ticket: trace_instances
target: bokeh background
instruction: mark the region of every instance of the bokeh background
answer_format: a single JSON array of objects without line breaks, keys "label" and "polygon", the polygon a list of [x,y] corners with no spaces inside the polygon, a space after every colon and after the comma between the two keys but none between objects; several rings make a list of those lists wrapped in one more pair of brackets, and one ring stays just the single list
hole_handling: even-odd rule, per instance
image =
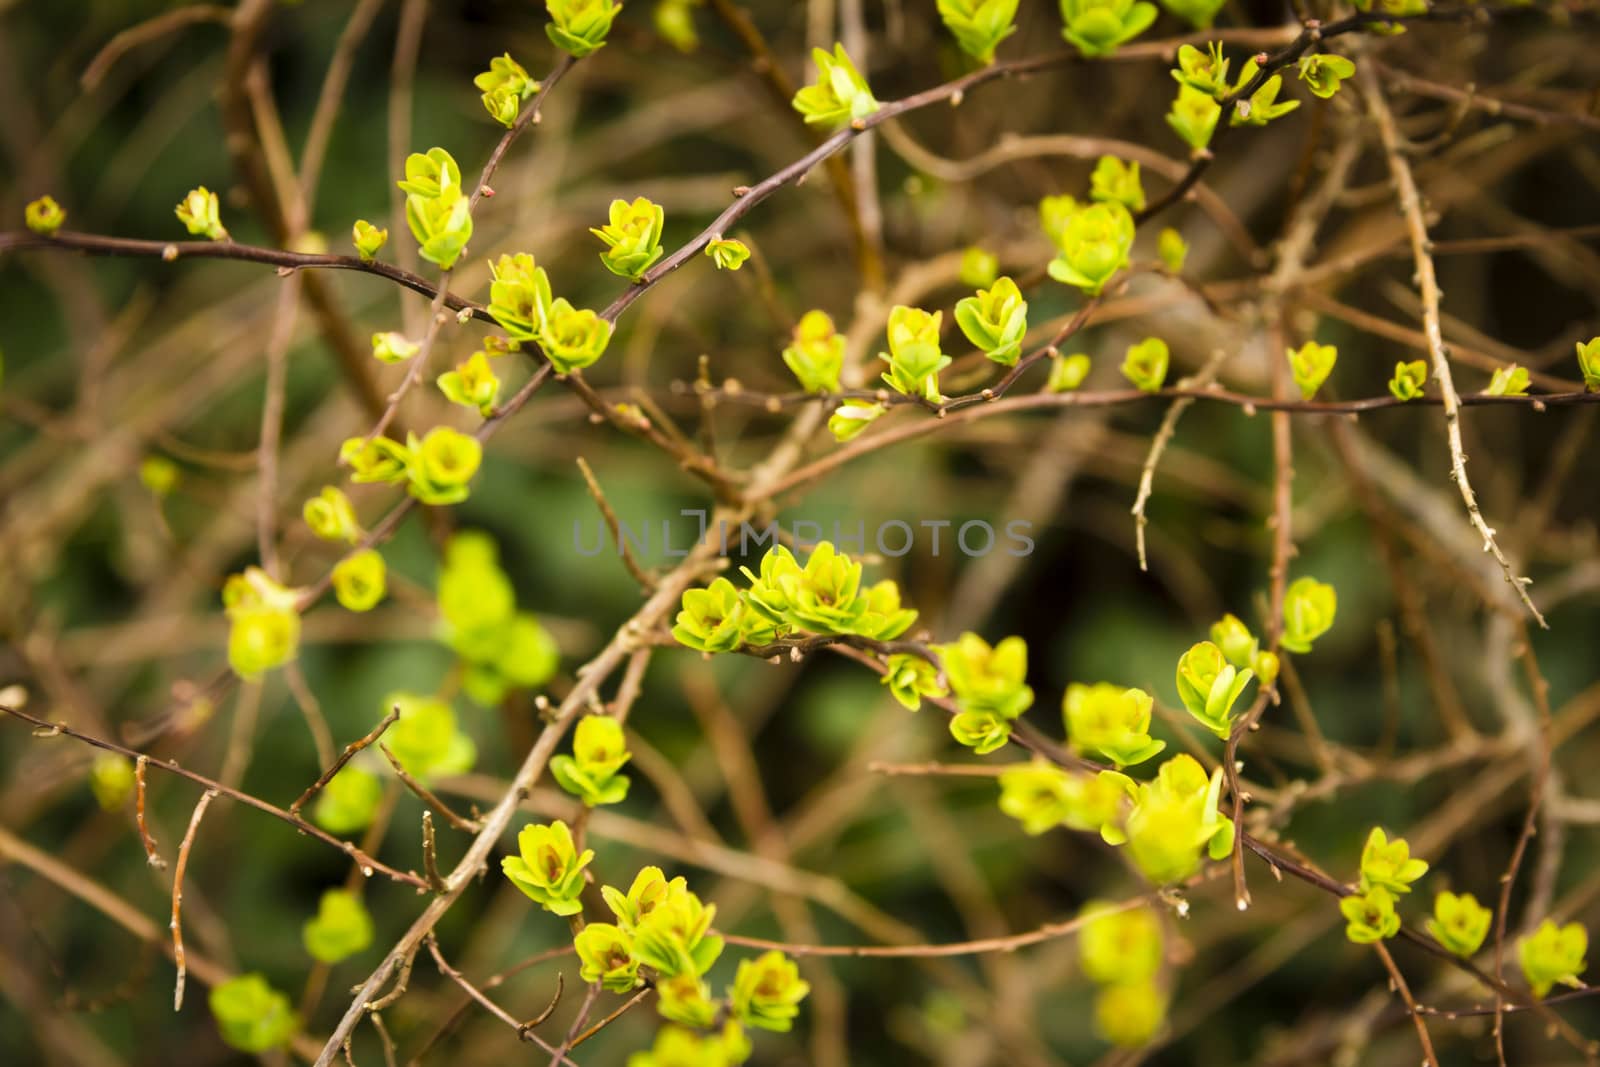
[{"label": "bokeh background", "polygon": [[[181,709],[224,663],[220,582],[255,559],[255,471],[266,337],[282,281],[258,265],[7,254],[0,269],[0,686],[21,686],[31,711],[134,744],[287,805],[319,771],[309,733],[281,679],[229,695],[201,722]],[[1063,831],[1032,839],[998,811],[991,779],[886,777],[871,763],[964,759],[935,712],[908,716],[859,665],[830,657],[784,666],[661,650],[630,721],[640,771],[629,799],[591,824],[597,868],[615,882],[656,861],[719,905],[718,926],[757,936],[836,943],[877,943],[903,923],[934,943],[1021,931],[1142,886],[1100,841]],[[1409,920],[1443,887],[1493,897],[1527,805],[1536,721],[1520,675],[1515,604],[1464,520],[1436,407],[1296,421],[1292,570],[1338,587],[1338,625],[1295,665],[1298,690],[1246,744],[1246,765],[1284,837],[1338,878],[1350,878],[1369,825],[1405,832],[1434,868]],[[1190,409],[1160,467],[1149,511],[1149,571],[1138,568],[1130,506],[1162,405],[976,420],[876,453],[781,501],[780,520],[1032,523],[1033,553],[968,558],[922,536],[906,557],[871,560],[869,574],[898,578],[928,633],[1026,637],[1037,725],[1060,737],[1059,697],[1070,680],[1142,685],[1174,709],[1173,663],[1225,610],[1259,623],[1272,535],[1270,420],[1219,404]],[[1237,913],[1224,878],[1193,892],[1190,918],[1170,923],[1171,1026],[1149,1054],[1112,1054],[1090,1029],[1091,993],[1070,938],[1012,954],[950,960],[807,963],[815,989],[794,1035],[758,1039],[756,1064],[1416,1063],[1418,1051],[1371,952],[1348,943],[1329,898],[1250,865],[1255,906]],[[1427,27],[1352,52],[1381,66],[1444,244],[1502,238],[1438,257],[1461,391],[1481,390],[1494,366],[1513,360],[1571,384],[1573,343],[1600,332],[1597,133],[1579,122],[1530,123],[1410,92],[1400,73],[1553,111],[1585,112],[1600,87],[1594,22],[1582,14]],[[730,197],[812,145],[711,5],[693,11],[701,46],[687,54],[663,42],[637,0],[513,150],[452,289],[486,299],[488,254],[530,250],[579,306],[602,306],[619,290],[588,232],[614,197],[647,196],[666,206],[668,248],[698,233]],[[0,0],[0,229],[47,191],[90,233],[178,238],[172,205],[194,184],[217,189],[236,241],[274,243],[229,160],[217,95],[228,61],[227,27],[204,21],[129,48],[86,86],[85,70],[115,35],[177,4]],[[908,116],[851,157],[873,190],[887,282],[949,312],[961,248],[980,242],[1022,277],[1049,259],[1034,207],[1044,194],[1085,194],[1094,151],[991,157],[1010,137],[1116,137],[1182,159],[1162,118],[1174,89],[1161,61],[1067,65]],[[1473,409],[1464,423],[1474,485],[1552,627],[1532,637],[1559,722],[1557,760],[1511,919],[1598,916],[1596,846],[1600,620],[1594,409]],[[707,494],[658,450],[598,424],[568,391],[547,388],[494,440],[471,497],[444,521],[493,534],[520,598],[559,640],[563,665],[552,695],[640,602],[615,555],[584,556],[599,519],[574,463],[586,458],[622,519],[687,533]],[[691,435],[702,430],[696,368],[760,392],[792,389],[778,354],[800,312],[822,307],[844,327],[868,306],[849,227],[823,171],[751,213],[738,230],[758,259],[736,276],[691,263],[639,301],[591,379],[616,401],[647,399]],[[1288,305],[1287,331],[1340,346],[1333,396],[1380,396],[1396,360],[1417,358],[1418,306],[1386,169],[1353,93],[1325,103],[1291,88],[1303,106],[1288,120],[1232,138],[1207,180],[1261,250],[1346,138],[1364,143],[1310,261],[1334,265]],[[168,960],[25,865],[0,863],[0,1060],[10,1063],[233,1063],[198,993],[174,1016]],[[507,50],[539,77],[554,61],[539,3],[384,3],[359,47],[310,223],[339,251],[355,218],[389,219],[396,158],[439,143],[474,174],[501,131],[484,116],[470,77]],[[255,970],[298,997],[310,971],[299,928],[349,864],[274,820],[219,801],[195,843],[184,899],[191,943],[232,970]],[[1191,244],[1189,285],[1142,277],[1072,344],[1096,361],[1089,387],[1112,386],[1128,343],[1163,336],[1183,374],[1224,348],[1223,382],[1264,394],[1274,350],[1253,261],[1196,205],[1164,216]],[[340,745],[372,728],[392,691],[451,692],[452,654],[433,639],[438,524],[411,519],[386,550],[394,595],[369,616],[324,606],[308,616],[303,671]],[[0,826],[115,891],[164,931],[170,882],[147,867],[128,810],[101,811],[87,787],[88,749],[0,724]],[[804,81],[807,48],[859,16],[877,96],[890,100],[958,75],[962,61],[923,0],[742,2],[789,79]],[[334,479],[337,442],[371,424],[315,315],[301,313],[290,355],[280,493],[282,550],[296,580],[310,581],[333,560],[297,521],[300,500]],[[290,150],[297,152],[351,3],[316,0],[274,8],[255,51]],[[439,938],[458,967],[484,977],[565,939],[567,930],[492,873],[448,914]],[[486,803],[532,742],[537,714],[526,694],[488,711],[454,698],[480,759],[454,794]],[[381,878],[366,886],[378,943],[334,970],[306,1023],[317,1036],[422,904]],[[324,279],[355,334],[419,327],[426,301],[375,278],[333,274]],[[386,1014],[404,1063],[463,1000],[423,959],[407,997]],[[424,1061],[495,1064],[529,1053],[504,1026],[474,1011]],[[762,457],[788,419],[726,404],[714,416],[718,455],[741,467]],[[566,966],[570,1018],[577,970],[568,960],[519,973],[495,991],[513,1015],[534,1015]],[[1420,1000],[1461,1006],[1484,996],[1423,954],[1396,953]],[[170,856],[198,791],[152,776],[151,828]],[[1060,48],[1055,4],[1026,0],[1002,59]],[[648,1044],[657,1020],[639,1010],[585,1046],[583,1062],[616,1063]],[[1434,1024],[1444,1063],[1493,1062],[1485,1019]],[[1510,1063],[1578,1063],[1531,1017],[1507,1024]],[[418,868],[418,801],[400,794],[381,857]],[[426,10],[414,81],[397,99],[395,47],[405,10]],[[1028,292],[1036,324],[1069,314],[1078,295],[1046,281]],[[176,462],[182,484],[158,501],[138,477],[151,454]],[[1287,11],[1255,2],[1225,8],[1223,26],[1279,26]],[[472,421],[419,394],[405,411],[417,425]],[[471,352],[481,328],[446,331],[441,362]],[[1305,718],[1338,750],[1331,769],[1318,766]],[[382,1062],[373,1032],[361,1028],[355,1062]],[[382,512],[382,490],[357,487],[363,517]],[[1580,1003],[1562,1013],[1587,1034],[1600,1020]],[[1182,749],[1183,724],[1161,716],[1155,733]],[[1149,37],[1187,32],[1165,13]],[[385,391],[402,370],[372,366]]]}]

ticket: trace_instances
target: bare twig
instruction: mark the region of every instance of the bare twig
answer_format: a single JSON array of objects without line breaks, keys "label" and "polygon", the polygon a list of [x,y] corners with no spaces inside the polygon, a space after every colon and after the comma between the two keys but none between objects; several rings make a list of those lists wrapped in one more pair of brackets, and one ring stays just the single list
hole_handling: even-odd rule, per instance
[{"label": "bare twig", "polygon": [[320,791],[326,786],[355,755],[377,741],[400,717],[400,707],[396,704],[390,712],[371,732],[354,742],[348,744],[333,763],[289,806],[288,811],[291,815],[295,815]]},{"label": "bare twig", "polygon": [[453,828],[466,832],[476,832],[482,827],[479,822],[462,816],[457,813],[406,770],[399,760],[385,744],[378,742],[379,750],[389,762],[404,785],[414,793],[426,805],[439,813]]},{"label": "bare twig", "polygon": [[181,842],[174,868],[170,924],[176,973],[173,1006],[175,1012],[181,1010],[185,988],[187,965],[181,923],[182,888],[189,854],[200,823],[210,803],[218,794],[216,790],[207,790],[197,802],[185,835]]}]

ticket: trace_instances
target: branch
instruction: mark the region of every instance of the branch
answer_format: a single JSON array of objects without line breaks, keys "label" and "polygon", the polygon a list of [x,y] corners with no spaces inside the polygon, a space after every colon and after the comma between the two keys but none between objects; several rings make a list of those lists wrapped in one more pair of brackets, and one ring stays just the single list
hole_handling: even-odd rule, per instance
[{"label": "branch", "polygon": [[1411,244],[1425,332],[1434,375],[1439,384],[1452,466],[1452,478],[1458,487],[1471,522],[1483,540],[1483,549],[1493,555],[1506,581],[1514,588],[1524,605],[1541,628],[1548,629],[1548,625],[1526,591],[1531,579],[1516,575],[1481,512],[1468,477],[1460,426],[1461,399],[1456,390],[1441,327],[1440,300],[1442,293],[1438,284],[1421,199],[1410,167],[1403,154],[1400,137],[1376,76],[1369,71],[1363,73],[1362,84],[1371,117],[1377,125]]},{"label": "branch", "polygon": [[84,733],[62,723],[53,723],[7,705],[0,705],[0,712],[32,725],[44,736],[64,735],[102,750],[113,752],[160,769],[284,821],[300,832],[324,842],[345,853],[360,866],[365,874],[380,873],[395,881],[426,890],[426,882],[414,874],[400,871],[375,859],[352,843],[333,836],[315,825],[270,803],[180,766],[176,762],[153,760],[147,755],[122,745]]}]

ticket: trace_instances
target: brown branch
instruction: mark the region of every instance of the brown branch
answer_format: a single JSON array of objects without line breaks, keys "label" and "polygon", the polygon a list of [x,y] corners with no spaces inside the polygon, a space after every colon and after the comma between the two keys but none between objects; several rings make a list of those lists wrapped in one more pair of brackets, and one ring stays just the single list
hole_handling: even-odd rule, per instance
[{"label": "brown branch", "polygon": [[580,455],[576,461],[591,496],[594,500],[614,541],[625,568],[647,594],[655,586],[655,579],[639,562],[624,538],[616,515],[586,460]]},{"label": "brown branch", "polygon": [[1402,148],[1399,134],[1377,78],[1368,70],[1361,77],[1368,110],[1379,131],[1411,245],[1433,375],[1440,388],[1453,476],[1472,524],[1482,538],[1484,550],[1493,555],[1503,575],[1541,628],[1549,627],[1526,591],[1531,579],[1516,575],[1482,514],[1468,478],[1460,425],[1461,399],[1456,390],[1441,325],[1440,310],[1441,290],[1437,281],[1420,194]]},{"label": "brown branch", "polygon": [[150,866],[157,869],[164,869],[167,864],[157,851],[156,844],[148,828],[146,814],[146,770],[149,757],[140,754],[135,761],[135,778],[136,794],[135,805],[136,825],[147,856],[147,861]]},{"label": "brown branch", "polygon": [[446,803],[408,772],[386,744],[379,742],[378,749],[390,763],[402,783],[416,795],[426,805],[439,813],[455,829],[471,833],[477,833],[482,827],[480,822],[459,815]]},{"label": "brown branch", "polygon": [[175,863],[171,899],[171,926],[173,957],[176,969],[173,1008],[174,1012],[181,1011],[185,988],[187,967],[181,922],[182,887],[191,848],[199,826],[211,802],[219,793],[215,790],[207,790],[197,802],[186,832],[181,842]]},{"label": "brown branch", "polygon": [[1155,890],[1126,899],[1108,910],[1047,924],[1023,933],[955,943],[896,946],[868,945],[801,945],[724,933],[720,934],[727,943],[744,947],[765,950],[778,950],[795,957],[907,958],[951,957],[977,955],[994,952],[1009,952],[1074,934],[1084,926],[1106,915],[1133,909],[1157,897],[1159,893]]},{"label": "brown branch", "polygon": [[436,937],[430,932],[424,941],[440,972],[454,982],[476,1002],[495,1017],[512,1028],[521,1041],[534,1043],[544,1050],[555,1054],[555,1063],[573,1063],[566,1056],[564,1051],[560,1051],[540,1037],[533,1028],[549,1018],[561,999],[564,983],[559,977],[556,992],[548,1006],[535,1018],[526,1022],[519,1022],[465,977],[462,973],[447,962],[438,946]]},{"label": "brown branch", "polygon": [[1418,1011],[1417,1005],[1403,976],[1382,940],[1375,942],[1373,946],[1383,963],[1416,1028],[1427,1067],[1440,1067],[1430,1038],[1425,1021]]},{"label": "brown branch", "polygon": [[[175,762],[150,760],[148,764],[284,821],[300,832],[324,842],[345,853],[362,868],[364,873],[373,872],[381,873],[393,880],[426,890],[426,882],[414,874],[400,871],[374,858],[353,844],[332,835],[313,824],[270,803],[180,766]],[[148,756],[126,746],[84,733],[62,723],[53,723],[7,705],[0,705],[0,712],[52,734],[63,734],[83,743],[136,760],[148,760]]]},{"label": "brown branch", "polygon": [[320,791],[326,786],[355,755],[377,741],[400,717],[400,707],[396,704],[390,712],[370,733],[347,745],[337,758],[287,809],[291,815],[295,815]]}]

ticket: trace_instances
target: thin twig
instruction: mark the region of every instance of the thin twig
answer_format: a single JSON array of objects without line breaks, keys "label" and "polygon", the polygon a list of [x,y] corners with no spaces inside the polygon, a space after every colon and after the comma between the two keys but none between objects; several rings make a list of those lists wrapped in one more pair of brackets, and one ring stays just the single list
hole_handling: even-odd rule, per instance
[{"label": "thin twig", "polygon": [[1417,1005],[1403,976],[1382,940],[1374,942],[1374,948],[1382,961],[1398,994],[1404,1003],[1417,1031],[1427,1067],[1440,1067],[1424,1018],[1417,1010]]},{"label": "thin twig", "polygon": [[425,876],[431,888],[437,893],[444,892],[447,887],[438,869],[437,861],[435,833],[431,812],[425,809],[422,816],[422,847]]},{"label": "thin twig", "polygon": [[399,719],[401,713],[399,705],[394,705],[390,712],[373,730],[363,737],[347,745],[330,766],[289,806],[288,811],[291,815],[295,815],[320,791],[326,786],[355,755],[375,742]]},{"label": "thin twig", "polygon": [[181,1010],[185,988],[187,968],[181,925],[182,888],[189,854],[200,823],[211,802],[218,794],[216,790],[207,790],[201,797],[195,807],[186,832],[181,842],[174,867],[170,926],[173,944],[173,955],[176,971],[173,1006],[175,1012]]},{"label": "thin twig", "polygon": [[640,564],[623,536],[618,519],[586,460],[580,455],[576,461],[590,494],[601,512],[604,521],[617,547],[618,552],[626,569],[647,593],[654,588],[655,578]]},{"label": "thin twig", "polygon": [[534,1043],[544,1050],[555,1054],[554,1064],[573,1062],[537,1034],[533,1028],[548,1019],[561,999],[564,983],[558,975],[557,989],[549,1005],[535,1018],[526,1022],[520,1022],[508,1013],[445,960],[434,935],[430,932],[423,940],[441,973],[452,980],[476,1002],[515,1031],[519,1040]]},{"label": "thin twig", "polygon": [[146,769],[149,758],[141,753],[135,761],[135,778],[136,794],[135,803],[136,825],[147,856],[147,861],[150,866],[157,869],[164,869],[167,864],[157,851],[156,844],[148,828],[146,813]]},{"label": "thin twig", "polygon": [[1484,518],[1467,475],[1460,423],[1461,398],[1456,390],[1441,327],[1440,306],[1442,291],[1438,285],[1421,198],[1411,169],[1403,153],[1399,134],[1378,80],[1370,70],[1363,69],[1362,82],[1369,113],[1378,128],[1411,245],[1425,332],[1434,376],[1439,385],[1446,424],[1452,474],[1472,524],[1482,538],[1484,551],[1492,553],[1503,574],[1541,629],[1549,626],[1526,591],[1531,579],[1516,574]]},{"label": "thin twig", "polygon": [[378,746],[379,750],[389,762],[402,782],[426,805],[441,814],[453,828],[466,832],[476,832],[481,829],[481,823],[458,814],[436,795],[409,773],[386,745],[379,741]]},{"label": "thin twig", "polygon": [[[376,859],[353,844],[336,837],[313,824],[270,803],[168,761],[150,761],[151,765],[284,821],[302,833],[311,836],[344,852],[360,865],[364,873],[378,872],[396,881],[427,889],[426,881],[413,874],[400,871]],[[53,723],[7,705],[0,705],[0,712],[44,730],[66,735],[80,742],[136,760],[149,757],[131,748],[84,733],[62,723]]]},{"label": "thin twig", "polygon": [[[1171,404],[1151,443],[1150,449],[1142,468],[1135,502],[1131,512],[1135,520],[1137,555],[1141,571],[1148,571],[1145,529],[1148,523],[1145,508],[1152,494],[1155,471],[1165,450],[1175,433],[1177,424],[1183,413],[1194,401],[1192,397],[1180,397]],[[1179,388],[1198,389],[1209,385],[1227,356],[1227,351],[1219,348],[1195,374],[1180,381]]]}]

